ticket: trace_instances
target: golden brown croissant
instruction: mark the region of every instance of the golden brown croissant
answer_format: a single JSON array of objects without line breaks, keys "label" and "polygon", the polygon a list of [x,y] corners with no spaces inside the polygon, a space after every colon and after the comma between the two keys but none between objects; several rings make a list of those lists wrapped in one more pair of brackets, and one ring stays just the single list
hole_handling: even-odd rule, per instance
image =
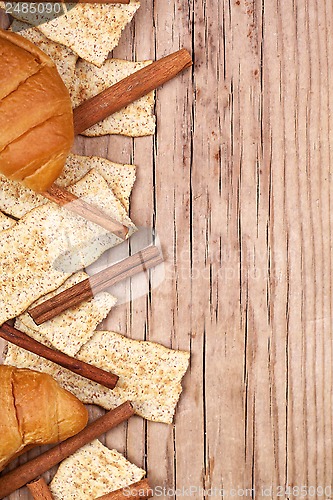
[{"label": "golden brown croissant", "polygon": [[38,192],[46,191],[61,173],[74,138],[72,108],[69,94],[52,60],[43,52],[28,40],[16,34],[0,29],[0,172],[9,178],[21,182],[26,186]]},{"label": "golden brown croissant", "polygon": [[0,471],[4,468],[8,462],[20,454],[27,448],[37,445],[56,443],[76,434],[86,426],[88,419],[87,409],[77,398],[67,391],[61,388],[51,376],[30,370],[0,365],[0,407],[1,411],[0,426]]}]

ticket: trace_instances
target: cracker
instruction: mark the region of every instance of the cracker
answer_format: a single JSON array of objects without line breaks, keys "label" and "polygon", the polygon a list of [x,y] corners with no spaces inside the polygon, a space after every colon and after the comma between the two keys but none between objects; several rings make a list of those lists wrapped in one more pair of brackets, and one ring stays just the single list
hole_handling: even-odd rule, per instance
[{"label": "cracker", "polygon": [[[2,271],[0,275],[0,324],[23,313],[30,305],[41,297],[61,286],[70,275],[96,261],[105,250],[119,244],[122,240],[98,226],[81,218],[54,204],[49,203],[31,211],[18,221],[16,225],[0,234],[0,267]],[[109,188],[105,180],[93,170],[75,185],[68,188],[75,194],[98,206],[113,218],[129,226],[131,234],[134,228],[123,207]]]},{"label": "cracker", "polygon": [[130,4],[78,4],[64,15],[38,26],[38,28],[46,37],[55,42],[62,44],[71,49],[80,57],[100,67],[106,59],[108,55],[118,44],[123,30],[133,17],[140,6],[140,2],[132,0]]},{"label": "cracker", "polygon": [[[115,195],[120,201],[128,213],[129,207],[129,200],[136,174],[136,166],[117,164],[103,158],[95,157],[88,157],[71,154],[69,154],[63,173],[57,180],[57,184],[66,187],[77,182],[88,173],[91,169],[95,169],[105,179]],[[8,179],[4,176],[0,174],[0,210],[1,210],[17,218],[20,218],[33,209],[49,202],[41,195],[36,193],[17,182]]]},{"label": "cracker", "polygon": [[129,207],[129,202],[132,189],[136,179],[136,167],[133,165],[115,163],[109,160],[95,156],[88,157],[73,154],[69,154],[63,173],[57,180],[58,184],[65,187],[76,182],[84,175],[92,169],[94,169],[105,179],[115,195],[120,201],[128,213]]},{"label": "cracker", "polygon": [[[107,292],[102,292],[95,295],[92,299],[85,301],[79,305],[64,312],[52,319],[38,326],[33,320],[29,314],[25,313],[17,318],[15,325],[16,328],[28,334],[40,342],[47,340],[52,347],[73,357],[80,349],[92,336],[96,328],[109,313],[111,309],[116,303],[116,298]],[[57,290],[43,297],[31,306],[36,305],[82,281],[89,277],[86,273],[80,272],[71,277]]]},{"label": "cracker", "polygon": [[118,489],[124,488],[141,480],[145,475],[145,471],[125,459],[125,457],[115,450],[111,450],[105,446],[97,439],[83,447],[61,463],[55,476],[50,484],[50,488],[55,500],[90,500],[104,495]]},{"label": "cracker", "polygon": [[12,227],[16,224],[16,221],[7,216],[1,212],[0,213],[0,231],[3,231]]},{"label": "cracker", "polygon": [[25,187],[18,182],[11,180],[0,174],[0,209],[10,215],[19,219],[35,208],[50,202],[46,198]]},{"label": "cracker", "polygon": [[112,372],[120,377],[117,386],[111,391],[97,383],[91,382],[48,361],[15,346],[9,345],[5,360],[5,364],[34,369],[38,371],[49,373],[66,389],[73,393],[82,401],[87,404],[95,404],[109,410],[128,400],[132,402],[135,412],[142,417],[152,421],[167,423],[172,423],[177,403],[182,392],[181,381],[189,365],[189,353],[170,349],[155,343],[130,339],[114,332],[102,331],[96,331],[90,341],[83,347],[75,357]]},{"label": "cracker", "polygon": [[75,67],[78,56],[70,49],[60,44],[58,44],[50,40],[43,35],[40,30],[26,23],[16,20],[14,20],[11,26],[10,30],[16,32],[36,45],[52,59],[56,65],[59,73],[66,86],[69,90],[71,89],[74,81],[75,71]]},{"label": "cracker", "polygon": [[[152,63],[151,61],[137,62],[133,62],[116,59],[108,59],[100,69],[82,60],[77,62],[75,73],[77,79],[75,92],[71,93],[74,108],[89,98],[99,93],[135,72]],[[145,136],[154,134],[156,123],[154,113],[154,92],[152,92],[88,129],[82,135],[91,136],[97,136],[109,134],[118,134],[133,137]]]}]

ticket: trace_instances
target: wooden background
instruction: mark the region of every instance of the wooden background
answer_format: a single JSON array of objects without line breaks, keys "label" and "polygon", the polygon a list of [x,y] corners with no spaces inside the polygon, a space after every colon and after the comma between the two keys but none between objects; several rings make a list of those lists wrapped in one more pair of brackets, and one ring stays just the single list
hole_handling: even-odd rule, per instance
[{"label": "wooden background", "polygon": [[[158,124],[156,137],[133,140],[125,138],[79,139],[75,150],[87,154],[99,154],[120,162],[132,162],[138,165],[138,178],[132,199],[131,216],[139,226],[155,226],[167,257],[167,280],[148,296],[114,309],[107,326],[135,338],[155,340],[166,345],[191,351],[192,359],[174,426],[146,422],[137,417],[108,435],[106,442],[146,469],[153,485],[174,488],[224,488],[224,498],[331,498],[333,454],[332,439],[332,244],[331,149],[332,136],[333,6],[330,0],[142,0],[142,7],[114,54],[118,57],[143,59],[160,57],[184,46],[194,53],[195,67],[158,92],[156,108]],[[286,485],[320,488],[289,492],[284,491]],[[182,498],[187,492],[170,493],[163,498]],[[203,491],[192,492],[192,498],[204,499]],[[28,498],[24,491],[10,499]]]}]

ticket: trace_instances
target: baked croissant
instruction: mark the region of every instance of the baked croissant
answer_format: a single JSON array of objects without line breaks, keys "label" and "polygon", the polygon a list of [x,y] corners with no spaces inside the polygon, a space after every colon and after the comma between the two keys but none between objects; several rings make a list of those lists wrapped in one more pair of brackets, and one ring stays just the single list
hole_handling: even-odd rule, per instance
[{"label": "baked croissant", "polygon": [[43,52],[32,43],[19,35],[0,29],[0,172],[10,179],[20,181],[26,186],[38,192],[46,191],[61,173],[65,164],[67,156],[72,146],[74,137],[72,108],[69,94],[59,74],[53,61]]},{"label": "baked croissant", "polygon": [[4,468],[11,460],[33,446],[60,442],[76,434],[86,426],[88,419],[87,411],[84,405],[73,395],[60,387],[56,381],[49,375],[26,369],[19,369],[9,366],[0,365],[0,406],[2,414],[0,421],[0,471]]}]

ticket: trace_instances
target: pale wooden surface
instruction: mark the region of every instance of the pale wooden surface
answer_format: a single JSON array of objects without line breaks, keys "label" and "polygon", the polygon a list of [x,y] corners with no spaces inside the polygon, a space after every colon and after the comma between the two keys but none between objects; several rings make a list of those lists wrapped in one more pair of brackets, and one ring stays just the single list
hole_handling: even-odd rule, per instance
[{"label": "pale wooden surface", "polygon": [[[246,498],[296,498],[288,493],[277,496],[279,485],[332,487],[332,285],[331,158],[332,127],[333,3],[322,0],[217,0],[162,1],[142,0],[142,7],[114,54],[120,57],[157,58],[183,46],[193,51],[196,71],[187,73],[158,92],[156,109],[158,120],[157,137],[132,140],[122,138],[78,139],[77,152],[104,155],[115,161],[134,162],[140,167],[132,201],[132,217],[141,226],[156,226],[168,259],[168,279],[147,298],[115,309],[107,325],[132,337],[157,341],[172,347],[192,350],[192,364],[184,383],[184,393],[178,409],[175,426],[147,423],[137,418],[108,435],[107,444],[117,448],[138,465],[146,467],[153,486],[224,488],[226,498],[240,498],[242,491],[234,493],[231,489],[256,488],[256,495],[248,493]],[[305,498],[331,498],[309,492]],[[24,491],[10,499],[28,498]],[[261,488],[274,486],[264,497]],[[192,494],[192,498],[203,498],[202,491]]]}]

